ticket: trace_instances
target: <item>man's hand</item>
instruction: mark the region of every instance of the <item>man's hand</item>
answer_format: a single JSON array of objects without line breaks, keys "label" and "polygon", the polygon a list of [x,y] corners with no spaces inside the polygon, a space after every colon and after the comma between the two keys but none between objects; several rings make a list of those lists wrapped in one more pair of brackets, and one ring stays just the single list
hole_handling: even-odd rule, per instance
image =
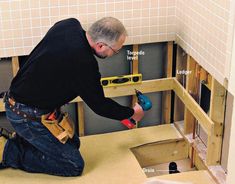
[{"label": "man's hand", "polygon": [[135,121],[139,121],[143,118],[144,114],[144,112],[141,106],[140,106],[137,102],[133,108],[134,110],[134,114],[131,118],[135,120]]}]

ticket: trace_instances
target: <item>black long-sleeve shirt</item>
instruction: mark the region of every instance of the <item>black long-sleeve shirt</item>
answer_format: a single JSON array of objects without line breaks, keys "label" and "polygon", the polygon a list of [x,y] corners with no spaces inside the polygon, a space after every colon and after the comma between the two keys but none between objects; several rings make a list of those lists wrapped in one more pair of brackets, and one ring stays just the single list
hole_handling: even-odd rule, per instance
[{"label": "black long-sleeve shirt", "polygon": [[99,70],[97,61],[94,56],[91,48],[86,38],[85,33],[78,20],[71,18],[58,22],[53,26],[52,26],[45,36],[29,55],[25,63],[21,68],[11,83],[10,90],[11,94],[16,101],[35,107],[43,109],[55,109],[69,102],[77,96],[80,96],[89,107],[96,113],[105,117],[118,120],[122,120],[133,115],[134,109],[120,105],[111,99],[105,97],[100,81],[101,76]]}]

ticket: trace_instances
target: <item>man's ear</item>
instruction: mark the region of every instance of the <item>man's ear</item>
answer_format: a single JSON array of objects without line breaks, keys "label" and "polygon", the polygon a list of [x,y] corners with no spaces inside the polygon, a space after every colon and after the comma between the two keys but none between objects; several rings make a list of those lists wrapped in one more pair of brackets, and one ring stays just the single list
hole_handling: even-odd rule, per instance
[{"label": "man's ear", "polygon": [[96,44],[96,49],[99,51],[103,51],[104,47],[104,44],[99,42],[97,43]]}]

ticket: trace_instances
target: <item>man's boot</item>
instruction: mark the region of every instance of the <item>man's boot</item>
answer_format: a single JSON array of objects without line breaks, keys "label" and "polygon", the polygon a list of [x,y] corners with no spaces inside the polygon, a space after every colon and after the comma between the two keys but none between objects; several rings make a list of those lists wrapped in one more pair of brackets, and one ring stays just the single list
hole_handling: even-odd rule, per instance
[{"label": "man's boot", "polygon": [[3,154],[5,146],[6,143],[8,139],[14,138],[16,134],[15,133],[15,132],[12,133],[3,128],[0,128],[0,169],[7,168],[3,165],[5,164],[2,164],[3,158]]}]

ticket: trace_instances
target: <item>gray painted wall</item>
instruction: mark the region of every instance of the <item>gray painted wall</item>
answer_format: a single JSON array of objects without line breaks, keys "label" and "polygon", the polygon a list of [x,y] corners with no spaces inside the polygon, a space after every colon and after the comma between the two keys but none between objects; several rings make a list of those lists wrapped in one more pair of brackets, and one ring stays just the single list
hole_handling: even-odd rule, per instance
[{"label": "gray painted wall", "polygon": [[[139,70],[143,76],[143,80],[155,79],[163,77],[163,70],[164,64],[166,60],[166,43],[155,43],[153,44],[144,44],[139,46],[139,51],[144,51],[145,55],[139,57]],[[122,125],[119,121],[114,120],[105,118],[95,114],[94,112],[90,110],[88,106],[85,106],[85,135],[104,133],[123,130],[128,129]],[[102,77],[122,75],[130,74],[130,61],[127,60],[127,50],[132,50],[132,46],[125,46],[118,55],[102,60],[98,58],[99,67]],[[151,110],[145,113],[145,116],[142,120],[139,125],[140,127],[147,126],[155,125],[161,123],[162,105],[161,98],[163,93],[151,93],[146,95],[153,101],[153,106]],[[131,105],[131,97],[120,97],[112,99],[114,100],[122,105],[129,106]]]},{"label": "gray painted wall", "polygon": [[12,79],[13,74],[12,73],[11,59],[0,59],[0,92],[8,89],[10,85],[10,83]]},{"label": "gray painted wall", "polygon": [[[13,74],[12,71],[11,59],[0,59],[0,92],[8,90],[12,79]],[[8,129],[9,130],[13,130],[13,129],[8,120],[6,119],[5,114],[3,111],[1,114],[0,112],[0,127],[4,127]]]},{"label": "gray painted wall", "polygon": [[[164,64],[166,60],[166,43],[154,43],[152,44],[147,44],[139,45],[139,51],[145,52],[145,55],[139,57],[139,70],[143,76],[143,80],[146,80],[160,78],[163,76],[163,72]],[[86,104],[85,106],[85,135],[104,133],[123,130],[128,129],[118,121],[106,118],[100,116],[95,114]],[[122,75],[126,75],[130,74],[130,61],[127,60],[127,50],[132,51],[132,46],[125,46],[120,52],[120,53],[110,58],[102,60],[97,58],[99,64],[99,68],[103,78],[104,77]],[[153,103],[153,106],[151,110],[145,113],[145,116],[139,124],[140,127],[147,126],[155,125],[161,123],[161,116],[162,112],[161,105],[162,104],[161,99],[162,95],[159,91],[159,93],[151,93],[147,94]],[[9,88],[10,82],[12,78],[12,74],[11,61],[0,61],[0,90],[5,90]],[[70,104],[62,107],[63,110],[68,111],[77,126],[77,119],[76,117],[77,113],[75,104]],[[123,105],[127,106],[131,106],[131,96],[114,98],[112,99]],[[1,124],[9,124],[9,123],[4,116],[4,114],[0,114],[0,120]]]}]

